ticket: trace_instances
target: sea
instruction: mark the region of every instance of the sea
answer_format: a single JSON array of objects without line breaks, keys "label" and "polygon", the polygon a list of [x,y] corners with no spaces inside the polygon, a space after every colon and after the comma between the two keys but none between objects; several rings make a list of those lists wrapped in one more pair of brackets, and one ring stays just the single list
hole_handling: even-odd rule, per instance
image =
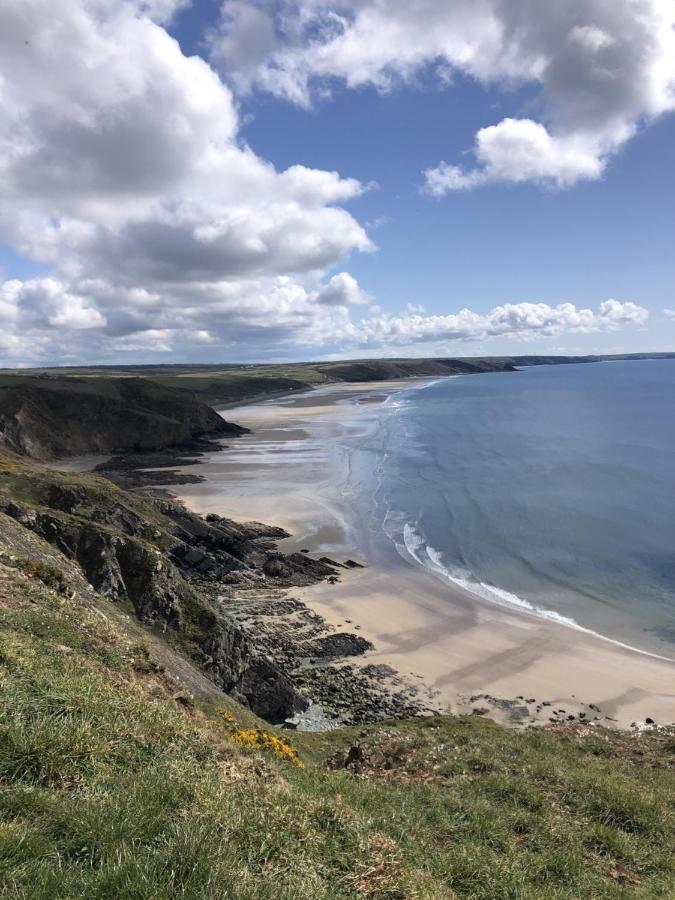
[{"label": "sea", "polygon": [[450,377],[395,393],[368,418],[368,427],[346,435],[340,442],[346,475],[342,484],[343,501],[356,531],[386,543],[402,562],[425,569],[439,579],[471,591],[479,602],[512,608],[660,656],[675,658],[675,360],[644,360],[527,367],[516,372]]}]

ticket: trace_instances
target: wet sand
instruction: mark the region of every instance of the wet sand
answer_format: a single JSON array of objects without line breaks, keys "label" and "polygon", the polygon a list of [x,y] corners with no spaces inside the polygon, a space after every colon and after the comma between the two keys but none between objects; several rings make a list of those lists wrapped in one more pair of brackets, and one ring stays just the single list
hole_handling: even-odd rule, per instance
[{"label": "wet sand", "polygon": [[[454,712],[467,712],[486,706],[486,701],[470,699],[482,694],[511,699],[519,696],[537,701],[528,707],[536,721],[548,721],[553,710],[565,709],[564,717],[584,712],[589,720],[596,715],[589,704],[599,706],[603,725],[615,720],[623,727],[650,717],[659,723],[675,722],[675,665],[618,647],[607,641],[535,617],[481,603],[460,588],[440,583],[423,571],[388,573],[371,568],[349,573],[339,586],[322,584],[303,590],[298,597],[332,624],[339,625],[348,619],[361,625],[360,634],[374,643],[376,650],[368,655],[369,662],[387,662],[405,675],[419,676],[435,693],[438,703]],[[504,719],[496,710],[490,709],[491,716]]]},{"label": "wet sand", "polygon": [[324,583],[293,593],[335,626],[350,625],[377,648],[364,656],[364,663],[386,663],[433,689],[437,707],[461,713],[485,708],[492,717],[508,721],[511,714],[479,696],[522,700],[529,710],[528,721],[548,722],[553,710],[565,710],[557,718],[584,713],[585,719],[626,726],[649,717],[660,723],[675,722],[675,663],[621,647],[598,637],[521,612],[496,606],[399,558],[384,566],[372,555],[367,537],[351,531],[345,511],[350,497],[343,494],[345,457],[336,447],[338,437],[362,432],[381,404],[398,391],[430,383],[430,378],[411,381],[337,386],[235,409],[228,417],[254,430],[222,452],[208,455],[197,470],[207,481],[171,489],[191,508],[203,514],[214,512],[241,521],[257,520],[283,526],[294,535],[280,546],[286,550],[304,550],[342,560],[352,557],[368,567],[344,572],[339,584]]}]

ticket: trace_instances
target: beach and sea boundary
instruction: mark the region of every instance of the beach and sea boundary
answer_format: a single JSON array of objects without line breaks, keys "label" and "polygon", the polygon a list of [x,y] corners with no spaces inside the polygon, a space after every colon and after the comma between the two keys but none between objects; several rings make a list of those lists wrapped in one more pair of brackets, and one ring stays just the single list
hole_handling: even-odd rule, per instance
[{"label": "beach and sea boundary", "polygon": [[559,622],[532,609],[481,597],[448,579],[443,571],[415,563],[414,555],[384,554],[378,537],[350,514],[361,475],[359,453],[344,449],[351,439],[366,433],[384,406],[393,407],[405,391],[423,389],[438,379],[407,379],[403,381],[334,385],[237,407],[233,419],[252,430],[224,450],[206,454],[197,468],[203,482],[170,488],[190,509],[202,514],[215,513],[240,521],[259,520],[284,527],[293,536],[280,544],[282,550],[302,550],[314,556],[356,560],[365,567],[342,570],[338,583],[323,582],[293,593],[334,628],[352,627],[375,647],[360,658],[358,665],[390,665],[413,683],[425,685],[436,709],[457,713],[476,712],[511,722],[514,702],[528,711],[526,722],[546,722],[571,717],[593,720],[599,713],[603,723],[627,726],[650,718],[661,723],[675,721],[675,663],[597,635],[577,623]]}]

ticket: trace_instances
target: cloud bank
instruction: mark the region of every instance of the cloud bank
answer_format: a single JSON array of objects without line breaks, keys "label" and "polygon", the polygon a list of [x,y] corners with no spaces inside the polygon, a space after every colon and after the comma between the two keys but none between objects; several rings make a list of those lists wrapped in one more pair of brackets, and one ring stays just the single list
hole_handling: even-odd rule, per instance
[{"label": "cloud bank", "polygon": [[254,346],[260,355],[271,349],[312,346],[335,352],[382,350],[422,344],[475,341],[503,337],[526,339],[572,333],[605,332],[646,323],[649,311],[633,303],[608,299],[595,310],[566,303],[553,306],[543,303],[503,304],[482,315],[466,308],[449,315],[423,315],[415,305],[397,316],[371,306],[371,315],[353,321],[349,311],[354,304],[367,302],[367,297],[348,273],[340,273],[323,286],[309,291],[287,275],[242,286],[236,283],[208,287],[200,297],[176,295],[170,298],[138,288],[123,289],[102,281],[85,281],[69,286],[50,277],[0,283],[0,353],[8,359],[20,358],[22,362],[35,363],[55,358],[96,359],[96,354],[192,352],[217,347],[219,351]]},{"label": "cloud bank", "polygon": [[503,304],[482,315],[463,308],[458,314],[424,316],[412,309],[396,317],[381,312],[353,326],[349,336],[358,344],[375,346],[404,345],[420,342],[465,341],[499,337],[512,337],[523,338],[555,336],[564,333],[586,333],[612,330],[628,325],[643,325],[648,317],[648,310],[633,303],[610,299],[601,303],[597,311],[586,308],[577,308],[573,303],[564,303],[553,307],[544,303]]},{"label": "cloud bank", "polygon": [[[384,92],[432,67],[440,81],[448,83],[457,72],[486,85],[509,89],[525,85],[537,86],[536,117],[507,118],[478,130],[472,152],[474,163],[467,167],[443,161],[424,172],[428,191],[437,196],[493,183],[533,182],[561,188],[601,176],[611,158],[639,129],[675,107],[675,4],[670,0],[567,0],[560,2],[526,0],[290,0],[272,3],[261,0],[224,0],[219,30],[211,35],[211,58],[224,70],[238,90],[262,89],[305,106],[336,82],[351,88],[369,84]],[[241,47],[247,48],[242,62]]]}]

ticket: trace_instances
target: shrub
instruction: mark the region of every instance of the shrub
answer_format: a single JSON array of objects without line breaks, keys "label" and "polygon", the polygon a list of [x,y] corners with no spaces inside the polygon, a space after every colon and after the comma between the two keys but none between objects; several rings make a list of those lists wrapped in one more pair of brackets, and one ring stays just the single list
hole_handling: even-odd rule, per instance
[{"label": "shrub", "polygon": [[299,768],[305,768],[299,757],[297,751],[284,739],[258,728],[250,728],[237,731],[233,736],[233,740],[240,746],[252,749],[257,749],[273,753],[277,758],[290,761]]}]

